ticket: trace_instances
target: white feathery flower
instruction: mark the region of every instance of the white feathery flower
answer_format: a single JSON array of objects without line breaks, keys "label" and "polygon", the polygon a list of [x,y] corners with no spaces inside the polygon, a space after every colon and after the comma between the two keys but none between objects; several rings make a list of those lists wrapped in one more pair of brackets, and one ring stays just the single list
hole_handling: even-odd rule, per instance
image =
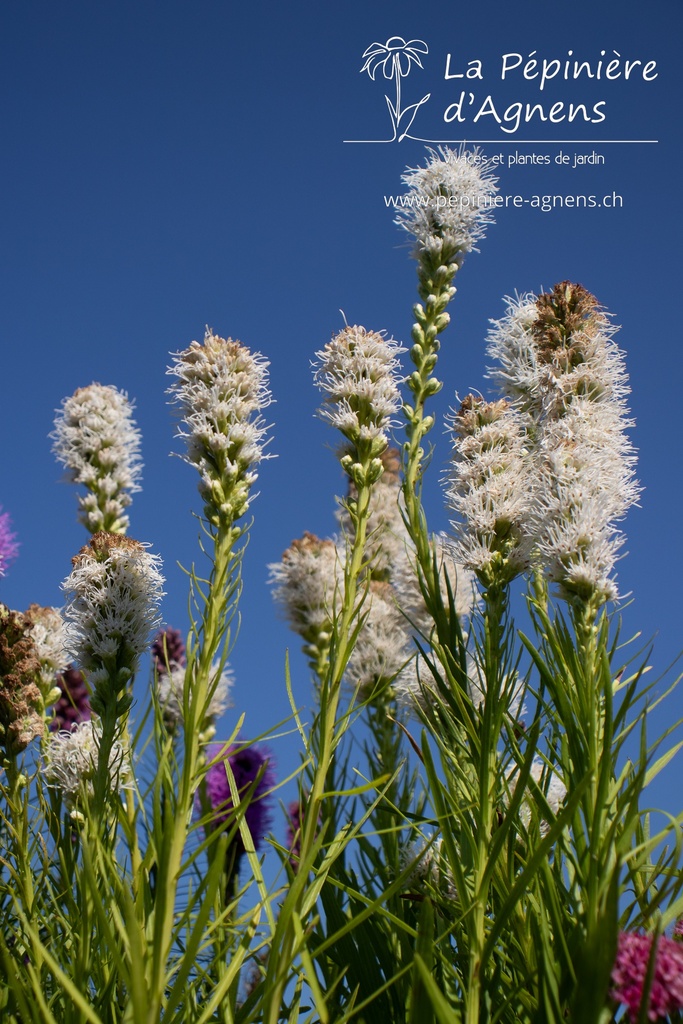
[{"label": "white feathery flower", "polygon": [[363,611],[365,617],[346,668],[346,680],[365,696],[369,696],[378,683],[395,679],[414,654],[409,635],[403,627],[404,621],[399,610],[390,584],[371,581]]},{"label": "white feathery flower", "polygon": [[[504,681],[500,694],[500,700],[506,703],[507,714],[515,721],[519,721],[525,716],[526,708],[523,702],[526,690],[524,680],[516,672]],[[486,697],[486,682],[479,667],[473,658],[468,658],[468,693],[474,706],[478,710],[482,710]]]},{"label": "white feathery flower", "polygon": [[447,503],[459,518],[453,524],[456,535],[454,550],[456,560],[475,573],[486,587],[495,581],[508,582],[528,567],[532,547],[526,525],[534,498],[533,471],[520,416],[505,400],[489,403],[469,394],[451,421],[454,448],[453,465],[447,488]]},{"label": "white feathery flower", "polygon": [[[183,721],[183,701],[186,667],[173,661],[169,666],[170,672],[158,672],[156,678],[157,696],[166,722],[176,726]],[[231,669],[227,665],[220,672],[220,661],[216,660],[211,667],[209,690],[214,689],[207,712],[207,718],[218,719],[231,706],[230,693],[233,685],[234,677]]]},{"label": "white feathery flower", "polygon": [[67,625],[67,645],[70,656],[87,672],[92,686],[107,678],[113,668],[135,671],[139,657],[148,647],[151,634],[160,624],[159,604],[163,593],[159,557],[152,555],[139,542],[123,536],[101,532],[94,535],[89,545],[83,548],[72,560],[73,570],[62,586],[68,596],[64,614]]},{"label": "white feathery flower", "polygon": [[506,297],[507,311],[502,319],[490,321],[492,325],[487,338],[487,354],[497,361],[497,365],[489,368],[488,377],[496,382],[502,394],[512,402],[518,402],[523,412],[533,408],[539,401],[539,390],[537,354],[532,328],[538,318],[537,297],[531,292],[513,297]]},{"label": "white feathery flower", "polygon": [[408,711],[415,712],[417,708],[427,709],[431,704],[430,694],[436,686],[432,673],[416,651],[403,668],[392,684],[397,703]]},{"label": "white feathery flower", "polygon": [[322,630],[329,635],[335,612],[335,605],[343,589],[343,559],[334,540],[322,540],[308,531],[299,539],[295,540],[283,554],[281,562],[269,565],[269,582],[274,585],[273,596],[283,609],[292,628],[307,640]]},{"label": "white feathery flower", "polygon": [[53,607],[43,607],[32,603],[25,614],[31,637],[40,666],[40,680],[46,696],[46,703],[51,703],[47,696],[50,691],[54,701],[59,695],[60,691],[55,682],[56,675],[68,667],[70,660],[66,647],[65,625],[60,610]]},{"label": "white feathery flower", "polygon": [[[74,725],[70,731],[63,730],[50,735],[44,750],[45,778],[48,785],[61,791],[64,798],[69,805],[73,806],[83,786],[91,797],[94,791],[94,780],[97,770],[102,728],[100,720],[95,718]],[[112,745],[109,757],[109,770],[112,790],[131,787],[133,782],[129,751],[116,739]]]},{"label": "white feathery flower", "polygon": [[[419,583],[415,549],[404,542],[401,552],[397,552],[392,567],[391,581],[395,589],[399,607],[407,619],[407,623],[423,637],[428,639],[433,628],[433,621],[427,609]],[[442,601],[447,609],[449,603],[448,586],[453,594],[456,614],[461,623],[470,617],[475,601],[474,581],[472,573],[452,557],[451,543],[444,533],[432,535],[432,543],[437,563]]]},{"label": "white feathery flower", "polygon": [[532,329],[537,353],[537,393],[540,404],[536,425],[539,499],[534,518],[538,548],[551,580],[559,585],[559,594],[568,601],[609,600],[619,596],[611,574],[624,538],[615,525],[638,499],[639,489],[634,477],[636,453],[625,431],[632,426],[625,400],[629,392],[623,354],[612,338],[615,330],[593,296],[579,285],[563,282],[537,300],[538,317]]},{"label": "white feathery flower", "polygon": [[91,533],[104,530],[123,534],[129,525],[129,519],[124,511],[131,503],[131,493],[141,490],[138,484],[142,468],[139,454],[141,435],[132,417],[133,405],[126,393],[109,386],[94,383],[76,391],[72,396],[64,400],[55,420],[55,429],[50,436],[53,441],[53,451],[58,461],[67,468],[69,479],[86,487],[90,493],[79,499],[80,519]]},{"label": "white feathery flower", "polygon": [[403,871],[413,866],[405,882],[409,889],[424,889],[426,883],[451,900],[457,899],[457,892],[451,872],[445,861],[443,845],[443,841],[440,836],[434,839],[434,832],[427,832],[400,850],[400,866]]},{"label": "white feathery flower", "polygon": [[440,146],[438,150],[430,149],[426,167],[409,168],[401,179],[409,187],[404,204],[396,218],[396,223],[416,239],[414,256],[419,259],[424,252],[438,256],[441,262],[460,264],[466,254],[474,249],[477,242],[485,235],[487,226],[493,221],[493,199],[498,190],[495,178],[491,175],[491,162],[484,158],[478,149],[454,151]]},{"label": "white feathery flower", "polygon": [[[554,815],[558,814],[567,794],[566,786],[558,774],[540,757],[534,757],[531,767],[530,776],[544,794],[547,804]],[[528,829],[531,821],[531,808],[527,797],[521,803],[519,813],[522,824]],[[519,767],[514,763],[506,773],[507,783],[511,794],[515,791],[519,774]],[[549,823],[541,819],[540,826],[541,835],[547,834],[549,827]]]},{"label": "white feathery flower", "polygon": [[194,340],[187,349],[175,355],[173,365],[166,371],[177,379],[168,391],[180,408],[183,418],[176,435],[186,440],[187,450],[184,459],[198,470],[200,477],[199,489],[205,504],[208,518],[216,524],[221,521],[234,522],[246,512],[251,500],[249,493],[257,478],[256,466],[266,457],[264,450],[267,427],[260,413],[272,400],[268,387],[268,361],[258,353],[253,353],[238,341],[220,338],[207,328],[203,345]]},{"label": "white feathery flower", "polygon": [[316,354],[315,383],[327,396],[319,415],[332,424],[354,445],[370,442],[373,455],[379,455],[388,444],[387,431],[392,424],[392,418],[401,406],[399,386],[403,378],[397,376],[400,366],[398,355],[405,350],[393,339],[388,339],[378,332],[369,332],[359,325],[345,328]]},{"label": "white feathery flower", "polygon": [[338,549],[336,540],[322,540],[310,532],[305,532],[302,538],[295,540],[283,554],[281,562],[269,565],[269,581],[274,587],[273,596],[283,610],[290,625],[305,641],[303,649],[318,673],[322,663],[327,659],[337,607],[344,590],[344,553]]}]

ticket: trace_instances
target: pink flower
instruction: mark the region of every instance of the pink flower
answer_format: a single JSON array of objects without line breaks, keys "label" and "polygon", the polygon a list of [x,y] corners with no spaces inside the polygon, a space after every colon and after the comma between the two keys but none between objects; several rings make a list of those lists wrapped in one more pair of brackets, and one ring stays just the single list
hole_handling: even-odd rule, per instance
[{"label": "pink flower", "polygon": [[[637,1019],[643,995],[649,960],[651,953],[653,937],[645,934],[622,932],[619,937],[617,954],[611,977],[613,986],[610,997],[626,1006],[632,1021]],[[648,1020],[655,1022],[665,1018],[673,1012],[683,1008],[683,949],[680,944],[662,935],[658,941],[652,983],[649,995],[647,1015]]]}]

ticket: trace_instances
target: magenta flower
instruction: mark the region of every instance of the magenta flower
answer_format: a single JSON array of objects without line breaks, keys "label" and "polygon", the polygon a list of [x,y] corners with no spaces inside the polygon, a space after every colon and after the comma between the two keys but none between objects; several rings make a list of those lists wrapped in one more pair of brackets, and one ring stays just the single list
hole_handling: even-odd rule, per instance
[{"label": "magenta flower", "polygon": [[158,632],[152,644],[151,651],[154,667],[160,676],[168,673],[168,668],[175,666],[186,667],[185,645],[181,631],[173,628],[168,627]]},{"label": "magenta flower", "polygon": [[[209,762],[213,762],[206,775],[206,795],[215,813],[211,828],[220,828],[226,823],[231,827],[234,808],[225,762],[229,762],[240,797],[250,800],[244,816],[257,851],[261,847],[264,836],[271,824],[271,803],[270,794],[275,784],[272,756],[264,748],[242,744],[224,745],[216,743],[209,745],[206,756]],[[244,853],[244,844],[238,831],[234,840],[238,858]]]},{"label": "magenta flower", "polygon": [[[637,1019],[642,1000],[648,965],[652,947],[653,936],[645,934],[622,932],[619,937],[617,954],[611,977],[612,983],[611,997],[626,1006],[632,1021]],[[683,947],[673,940],[661,935],[657,944],[655,964],[648,1004],[647,1019],[654,1022],[662,1020],[672,1013],[683,1008]]]},{"label": "magenta flower", "polygon": [[8,564],[16,558],[18,553],[18,545],[15,534],[12,530],[10,517],[8,513],[2,513],[0,508],[0,578],[6,574]]},{"label": "magenta flower", "polygon": [[70,731],[74,725],[91,719],[91,713],[89,691],[83,674],[72,665],[56,677],[56,684],[62,692],[53,709],[54,718],[50,724],[51,731]]}]

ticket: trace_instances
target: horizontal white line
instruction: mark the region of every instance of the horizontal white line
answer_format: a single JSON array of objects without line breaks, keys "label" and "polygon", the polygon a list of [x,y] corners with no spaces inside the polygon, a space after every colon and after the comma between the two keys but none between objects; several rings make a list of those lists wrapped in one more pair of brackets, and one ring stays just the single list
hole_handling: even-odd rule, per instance
[{"label": "horizontal white line", "polygon": [[[410,141],[417,141],[435,144],[508,144],[527,145],[525,144],[543,145],[574,144],[599,146],[611,144],[658,144],[659,140],[644,139],[598,140],[583,140],[569,139],[547,140],[495,139],[415,139],[410,136]],[[347,144],[364,144],[387,143],[391,140],[342,140]]]}]

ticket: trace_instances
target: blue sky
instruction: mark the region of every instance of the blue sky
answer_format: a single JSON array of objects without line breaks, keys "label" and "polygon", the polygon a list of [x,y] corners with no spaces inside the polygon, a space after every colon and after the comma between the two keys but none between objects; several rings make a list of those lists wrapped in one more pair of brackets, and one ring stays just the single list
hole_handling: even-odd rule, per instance
[{"label": "blue sky", "polygon": [[[615,316],[631,376],[643,498],[626,522],[628,556],[619,564],[620,588],[634,599],[624,610],[624,635],[657,636],[652,664],[661,673],[682,648],[680,597],[683,562],[677,528],[681,502],[680,329],[677,320],[681,256],[679,45],[683,11],[676,0],[629,3],[494,2],[465,5],[354,0],[343,5],[198,2],[8,2],[1,11],[0,101],[2,105],[1,341],[5,388],[0,413],[4,437],[2,504],[11,514],[21,542],[21,555],[2,584],[0,599],[20,610],[33,601],[57,605],[72,554],[88,539],[76,521],[74,489],[61,482],[47,436],[61,398],[94,381],[124,388],[135,401],[143,436],[144,488],[131,509],[131,533],[163,556],[167,580],[166,621],[186,626],[186,581],[176,562],[189,565],[196,556],[198,500],[192,470],[167,454],[174,448],[172,416],[166,402],[168,354],[203,336],[205,323],[263,353],[271,360],[273,455],[262,467],[246,568],[242,624],[233,657],[236,710],[247,712],[246,735],[263,732],[289,713],[283,679],[284,648],[299,648],[277,616],[267,588],[267,568],[305,528],[326,536],[335,529],[334,495],[344,489],[331,431],[317,419],[309,360],[347,320],[409,340],[416,273],[384,197],[399,193],[401,172],[424,159],[424,142],[347,144],[343,140],[391,137],[385,93],[393,99],[393,84],[360,72],[366,47],[394,36],[424,40],[430,51],[403,82],[405,105],[431,93],[410,129],[415,138],[485,140],[486,154],[502,154],[502,194],[621,196],[618,208],[564,209],[507,208],[458,276],[453,322],[442,347],[440,415],[470,388],[485,388],[485,337],[489,318],[502,315],[504,294],[547,288],[565,278],[583,283]],[[604,80],[524,79],[519,68],[501,80],[502,55],[566,60],[570,49],[579,60],[655,60],[657,77]],[[491,115],[470,118],[488,96],[500,115],[513,104],[600,103],[605,120],[595,124],[537,121],[506,135]],[[438,479],[449,454],[447,440],[437,427],[435,464],[427,496],[432,527],[446,527]],[[678,812],[680,770],[675,763],[652,797]],[[445,124],[442,115],[464,88],[475,95],[466,124]],[[683,712],[683,693],[652,716],[654,733]],[[294,691],[303,705],[311,694],[305,662],[294,657]],[[445,80],[446,54],[453,73],[481,60],[482,79]],[[293,745],[273,743],[283,774],[293,768]],[[514,154],[550,156],[550,164],[516,163]],[[602,154],[605,163],[574,165],[574,155]],[[657,139],[657,144],[610,143],[627,139]]]}]

